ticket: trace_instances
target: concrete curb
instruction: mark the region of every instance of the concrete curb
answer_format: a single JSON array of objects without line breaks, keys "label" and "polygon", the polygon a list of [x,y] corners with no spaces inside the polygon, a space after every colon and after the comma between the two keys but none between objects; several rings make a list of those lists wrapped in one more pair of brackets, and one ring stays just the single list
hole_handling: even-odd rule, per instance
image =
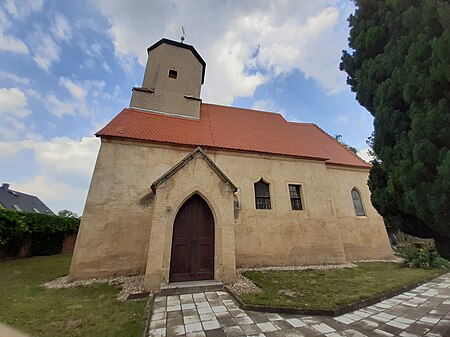
[{"label": "concrete curb", "polygon": [[152,293],[150,293],[148,297],[148,299],[146,309],[147,314],[144,332],[143,337],[147,337],[149,335],[151,319],[153,306],[155,295]]}]

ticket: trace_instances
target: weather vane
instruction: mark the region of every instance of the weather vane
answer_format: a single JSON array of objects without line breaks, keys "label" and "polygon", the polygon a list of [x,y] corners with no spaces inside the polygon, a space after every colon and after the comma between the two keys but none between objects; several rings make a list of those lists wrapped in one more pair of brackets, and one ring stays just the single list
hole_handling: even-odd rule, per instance
[{"label": "weather vane", "polygon": [[185,28],[182,24],[182,35],[180,39],[181,39],[181,43],[183,43],[185,39],[186,34],[185,32]]}]

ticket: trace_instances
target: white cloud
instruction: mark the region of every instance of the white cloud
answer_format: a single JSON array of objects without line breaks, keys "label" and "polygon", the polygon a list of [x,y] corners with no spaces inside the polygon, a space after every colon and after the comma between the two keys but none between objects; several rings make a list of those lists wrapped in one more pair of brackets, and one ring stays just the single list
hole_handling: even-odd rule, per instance
[{"label": "white cloud", "polygon": [[50,35],[39,30],[32,33],[30,38],[33,42],[33,52],[34,54],[33,59],[42,70],[49,71],[53,63],[58,62],[60,59],[61,48],[59,47]]},{"label": "white cloud", "polygon": [[58,137],[48,141],[38,142],[33,145],[37,161],[40,167],[47,172],[56,172],[63,175],[70,174],[77,174],[89,178],[92,174],[99,145],[99,140],[95,137],[84,137],[79,140],[74,140],[67,137]]},{"label": "white cloud", "polygon": [[17,8],[13,0],[6,0],[6,2],[4,4],[5,7],[8,12],[12,15],[17,15],[18,11],[17,12]]},{"label": "white cloud", "polygon": [[0,50],[7,51],[19,54],[28,54],[29,51],[27,47],[23,41],[17,38],[10,36],[4,35],[4,33],[0,27]]},{"label": "white cloud", "polygon": [[224,84],[229,84],[229,86],[220,91],[216,87],[210,86],[205,87],[204,95],[205,99],[217,102],[231,103],[235,96],[252,96],[256,88],[260,85],[266,82],[267,78],[260,73],[250,74],[245,71],[247,64],[242,60],[249,60],[253,51],[244,43],[240,39],[234,32],[228,32],[222,41],[215,44],[212,48],[211,52],[213,60],[217,65],[225,65],[218,67],[213,67],[207,71],[207,79],[219,80]]},{"label": "white cloud", "polygon": [[251,108],[252,109],[270,112],[273,112],[281,114],[287,121],[294,122],[301,122],[301,121],[298,117],[298,116],[286,113],[284,109],[279,107],[273,100],[269,99],[261,99],[263,100],[258,100],[254,102]]},{"label": "white cloud", "polygon": [[99,140],[95,137],[84,137],[79,140],[71,139],[67,137],[56,137],[50,140],[34,139],[27,139],[19,141],[0,141],[0,158],[4,159],[20,152],[26,149],[33,150],[40,170],[48,174],[50,173],[62,175],[75,174],[86,178],[91,176],[93,169],[99,145]]},{"label": "white cloud", "polygon": [[59,84],[64,87],[70,92],[73,97],[80,100],[80,99],[84,99],[86,96],[86,89],[81,86],[76,84],[71,80],[65,77],[59,77]]},{"label": "white cloud", "polygon": [[306,78],[314,79],[329,95],[345,89],[345,75],[338,70],[342,48],[346,48],[348,31],[346,20],[351,10],[351,4],[338,4],[334,0],[306,1],[291,0],[280,2],[262,0],[257,2],[243,1],[218,2],[196,1],[174,2],[156,1],[150,7],[145,0],[132,0],[125,2],[118,0],[101,0],[96,2],[102,14],[108,18],[115,48],[115,54],[119,62],[126,71],[132,71],[136,60],[143,66],[146,62],[146,47],[164,37],[168,37],[177,40],[181,33],[180,28],[181,23],[187,27],[187,36],[186,43],[192,44],[207,62],[205,85],[202,90],[202,98],[206,101],[230,104],[235,97],[252,95],[257,87],[272,78],[298,70],[302,72]]},{"label": "white cloud", "polygon": [[30,88],[26,88],[25,91],[27,95],[27,96],[32,97],[36,99],[40,99],[41,95],[35,90]]},{"label": "white cloud", "polygon": [[104,70],[108,73],[112,74],[112,71],[110,67],[106,61],[103,61],[101,65]]},{"label": "white cloud", "polygon": [[76,17],[74,21],[74,26],[78,29],[89,29],[95,32],[101,31],[102,27],[99,23],[98,20],[94,20],[93,18],[81,17]]},{"label": "white cloud", "polygon": [[60,77],[60,84],[67,88],[71,94],[72,94],[74,98],[79,99],[87,98],[86,97],[88,93],[95,94],[100,91],[105,87],[105,82],[102,80],[89,80],[91,79],[83,80],[77,80],[73,81],[67,78]]},{"label": "white cloud", "polygon": [[117,56],[117,60],[119,64],[128,75],[132,74],[135,68],[138,57],[134,55],[118,54],[120,55],[115,55]]},{"label": "white cloud", "polygon": [[10,81],[15,82],[19,84],[29,85],[29,79],[27,78],[20,77],[14,74],[3,71],[0,71],[0,79],[5,79]]},{"label": "white cloud", "polygon": [[61,118],[62,117],[66,115],[76,115],[77,105],[78,107],[77,102],[71,101],[67,101],[59,99],[59,98],[52,94],[50,94],[46,96],[46,100],[45,101],[47,109],[54,115]]},{"label": "white cloud", "polygon": [[350,116],[347,114],[340,114],[335,118],[334,117],[333,121],[338,124],[345,124],[349,122],[350,120]]},{"label": "white cloud", "polygon": [[38,137],[20,141],[0,142],[0,159],[5,160],[24,150],[31,150],[36,163],[38,172],[35,176],[21,180],[11,181],[11,188],[39,196],[55,211],[65,208],[69,208],[81,214],[87,193],[90,179],[93,171],[100,142],[96,137],[84,137],[80,140],[76,140],[65,137],[59,137],[48,140],[43,140]]},{"label": "white cloud", "polygon": [[1,134],[0,139],[14,139],[18,137],[18,132],[24,129],[23,119],[31,114],[31,110],[29,109],[27,97],[21,89],[17,88],[0,88],[0,118],[2,122],[0,128]]},{"label": "white cloud", "polygon": [[57,38],[65,41],[69,41],[72,37],[72,30],[68,20],[67,19],[64,15],[58,12],[56,12],[53,19],[52,25],[50,29],[53,35]]},{"label": "white cloud", "polygon": [[[99,65],[108,73],[112,74],[112,70],[106,59],[105,54],[107,57],[110,52],[105,50],[109,48],[102,43],[96,40],[93,43],[89,44],[82,37],[77,41],[80,48],[87,56],[83,61],[83,64],[80,64],[80,68],[83,69],[84,66],[88,68],[92,68]],[[128,72],[131,73],[132,65]]]},{"label": "white cloud", "polygon": [[86,41],[82,36],[77,42],[79,46],[80,50],[81,50],[87,55],[86,62],[88,67],[91,67],[95,65],[95,62],[102,63],[105,63],[105,56],[111,53],[104,51],[109,48],[102,43],[96,40],[90,44],[86,42]]},{"label": "white cloud", "polygon": [[34,146],[36,153],[36,157],[41,166],[47,168],[47,170],[54,170],[62,174],[78,174],[88,178],[92,175],[99,145],[99,140],[95,137],[84,137],[79,140],[74,140],[67,137],[58,137],[60,138],[55,138],[48,142],[41,142]]},{"label": "white cloud", "polygon": [[28,54],[29,52],[28,48],[24,42],[20,39],[10,34],[6,34],[5,31],[12,26],[11,21],[7,17],[3,10],[0,7],[0,51],[6,51],[18,54]]},{"label": "white cloud", "polygon": [[83,60],[83,64],[80,64],[80,69],[83,69],[84,65],[85,66],[90,69],[94,67],[95,65],[95,61],[93,59],[87,58]]},{"label": "white cloud", "polygon": [[28,7],[29,9],[30,10],[36,12],[41,11],[43,6],[44,0],[28,0],[24,1],[21,1],[25,3],[24,5]]},{"label": "white cloud", "polygon": [[262,100],[258,100],[254,102],[251,108],[257,110],[259,110],[271,112],[277,112],[283,114],[284,112],[284,110],[277,106],[275,102],[273,100],[269,99],[264,99]]},{"label": "white cloud", "polygon": [[13,16],[17,18],[24,18],[34,12],[40,12],[43,7],[44,0],[6,0],[5,5],[6,10]]},{"label": "white cloud", "polygon": [[20,182],[16,181],[11,181],[11,189],[17,190],[29,194],[38,196],[42,200],[56,213],[65,207],[60,207],[56,208],[51,206],[56,204],[69,205],[73,204],[78,205],[80,204],[80,200],[86,200],[86,190],[82,188],[74,186],[63,181],[58,181],[48,176],[35,176],[34,178]]},{"label": "white cloud", "polygon": [[102,52],[103,48],[102,44],[97,41],[93,42],[90,47],[86,52],[92,56],[96,56],[100,58],[102,57]]},{"label": "white cloud", "polygon": [[357,152],[358,156],[367,162],[371,162],[371,161],[376,158],[372,156],[369,153],[369,148],[364,148]]},{"label": "white cloud", "polygon": [[97,108],[95,100],[88,100],[91,98],[100,96],[101,92],[105,85],[105,81],[91,80],[74,81],[65,77],[59,77],[58,83],[68,91],[71,95],[70,99],[59,98],[53,94],[49,94],[42,100],[49,112],[56,116],[61,118],[67,115],[75,115],[94,116],[95,112]]}]

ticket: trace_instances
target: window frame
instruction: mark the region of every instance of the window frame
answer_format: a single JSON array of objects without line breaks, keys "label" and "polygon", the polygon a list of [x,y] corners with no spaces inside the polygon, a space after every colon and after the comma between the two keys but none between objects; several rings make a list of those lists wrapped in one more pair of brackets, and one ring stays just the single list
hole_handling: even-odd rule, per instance
[{"label": "window frame", "polygon": [[[367,216],[366,211],[361,194],[361,192],[357,187],[353,187],[350,194],[355,214],[358,217],[363,217]],[[357,206],[353,197],[353,191],[354,191],[358,194],[359,200],[359,202],[361,206],[362,214],[358,214]]]},{"label": "window frame", "polygon": [[[253,183],[253,190],[255,198],[255,209],[260,210],[270,210],[274,207],[273,206],[271,198],[271,186],[270,188],[271,183],[262,178],[259,179],[259,180]],[[256,192],[256,185],[260,183],[262,183],[267,186],[268,196],[258,196]],[[258,205],[258,199],[263,199],[267,201],[268,201],[268,207],[263,208],[259,208]]]},{"label": "window frame", "polygon": [[[289,182],[287,183],[288,187],[288,192],[290,204],[290,209],[293,211],[301,211],[305,210],[304,200],[303,195],[303,185],[299,183],[293,183]],[[298,197],[292,197],[291,192],[291,186],[299,188],[298,189]],[[302,208],[293,208],[293,200],[299,200],[300,202],[300,207]]]}]

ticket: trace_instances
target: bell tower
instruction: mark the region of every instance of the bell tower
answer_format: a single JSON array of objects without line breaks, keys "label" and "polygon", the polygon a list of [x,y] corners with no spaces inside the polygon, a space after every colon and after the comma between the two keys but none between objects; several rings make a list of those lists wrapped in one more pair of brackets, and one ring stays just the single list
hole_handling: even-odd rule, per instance
[{"label": "bell tower", "polygon": [[130,108],[135,108],[155,112],[159,112],[182,116],[190,118],[200,118],[200,108],[201,100],[200,98],[201,86],[204,82],[206,64],[193,46],[178,42],[166,39],[162,39],[148,48],[148,58],[143,81],[142,87],[134,87],[130,104]]}]

